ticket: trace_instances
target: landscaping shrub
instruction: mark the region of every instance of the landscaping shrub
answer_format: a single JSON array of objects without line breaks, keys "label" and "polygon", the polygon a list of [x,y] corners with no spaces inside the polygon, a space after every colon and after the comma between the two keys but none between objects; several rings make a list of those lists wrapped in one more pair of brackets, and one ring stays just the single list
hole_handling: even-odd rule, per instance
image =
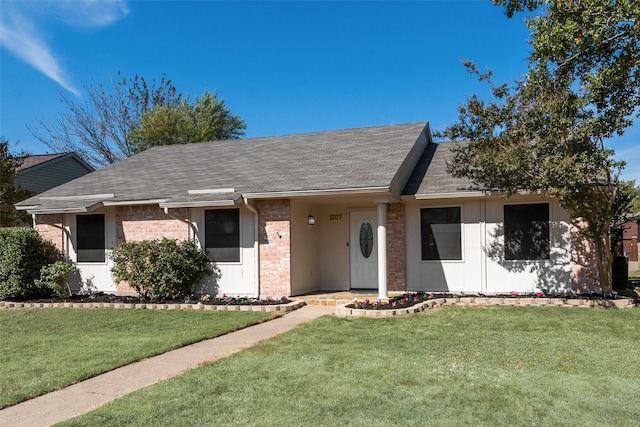
[{"label": "landscaping shrub", "polygon": [[[35,229],[26,227],[11,227],[7,228],[0,228],[0,299],[32,298],[49,295],[52,290],[47,279],[41,281],[41,272],[44,267],[62,259],[60,252],[49,242],[43,240]],[[64,277],[57,277],[58,281],[64,280]],[[68,271],[70,271],[68,267],[63,267]]]},{"label": "landscaping shrub", "polygon": [[140,296],[153,300],[180,299],[189,295],[194,288],[206,274],[212,274],[205,251],[201,249],[192,241],[185,241],[179,242],[165,238],[161,240],[134,242],[120,242],[113,250],[110,256],[114,264],[112,271],[117,281],[126,281]]},{"label": "landscaping shrub", "polygon": [[72,292],[68,284],[68,275],[76,269],[74,265],[68,262],[62,261],[57,261],[52,264],[45,265],[41,269],[40,279],[35,280],[36,285],[45,288],[49,288],[59,295],[67,294],[71,297]]}]

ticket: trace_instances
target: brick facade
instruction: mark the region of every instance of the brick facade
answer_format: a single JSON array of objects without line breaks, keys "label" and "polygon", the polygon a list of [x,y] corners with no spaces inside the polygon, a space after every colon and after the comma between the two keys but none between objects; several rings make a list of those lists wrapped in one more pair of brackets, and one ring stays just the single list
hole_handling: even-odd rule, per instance
[{"label": "brick facade", "polygon": [[[63,227],[63,218],[62,214],[41,214],[35,216],[35,220],[34,227],[44,240],[52,242],[59,251],[64,252],[64,236],[63,232],[59,227]],[[56,227],[50,224],[56,225]]]},{"label": "brick facade", "polygon": [[[182,240],[187,240],[189,237],[189,224],[171,217],[165,214],[163,210],[157,206],[149,205],[141,205],[139,206],[124,206],[116,208],[116,236],[117,242],[128,241],[138,241],[160,239],[164,237],[171,239]],[[170,209],[171,215],[179,218],[188,219],[188,208]]]},{"label": "brick facade", "polygon": [[255,206],[259,214],[259,262],[260,288],[259,292],[261,296],[291,296],[291,247],[290,204],[289,200],[279,199],[277,200],[263,200],[257,201]]},{"label": "brick facade", "polygon": [[402,291],[406,290],[405,277],[405,209],[402,203],[393,203],[388,205],[387,210],[387,280],[389,291]]},{"label": "brick facade", "polygon": [[596,283],[595,279],[598,273],[597,268],[597,255],[592,243],[586,238],[580,234],[580,228],[586,224],[580,223],[571,225],[571,277],[573,290],[577,292],[593,292],[596,288]]}]

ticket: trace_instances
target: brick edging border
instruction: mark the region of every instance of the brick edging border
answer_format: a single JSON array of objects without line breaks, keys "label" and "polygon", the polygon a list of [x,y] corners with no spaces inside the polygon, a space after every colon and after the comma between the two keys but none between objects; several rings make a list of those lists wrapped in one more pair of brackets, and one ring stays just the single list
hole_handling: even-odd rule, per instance
[{"label": "brick edging border", "polygon": [[634,308],[635,304],[633,299],[619,299],[611,300],[607,299],[597,300],[574,298],[513,298],[491,297],[452,297],[448,298],[437,298],[425,301],[410,307],[390,310],[356,309],[345,307],[350,304],[340,305],[336,307],[336,315],[343,317],[349,316],[360,317],[374,317],[374,318],[399,316],[423,312],[427,310],[450,306],[541,306],[564,307],[597,308],[615,308],[619,309],[628,308]]},{"label": "brick edging border", "polygon": [[263,305],[208,305],[199,303],[191,304],[133,303],[99,302],[64,302],[50,303],[14,302],[0,301],[0,310],[14,308],[101,308],[124,309],[170,310],[191,310],[214,311],[251,311],[274,312],[288,312],[293,311],[305,305],[305,301],[295,301],[285,304]]}]

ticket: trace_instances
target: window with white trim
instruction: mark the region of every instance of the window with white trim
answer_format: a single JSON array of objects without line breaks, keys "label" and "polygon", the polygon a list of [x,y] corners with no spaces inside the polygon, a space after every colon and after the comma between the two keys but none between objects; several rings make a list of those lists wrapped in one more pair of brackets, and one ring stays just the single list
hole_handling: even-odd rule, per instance
[{"label": "window with white trim", "polygon": [[205,210],[205,246],[209,259],[216,262],[240,262],[240,220],[239,209],[225,209]]},{"label": "window with white trim", "polygon": [[504,230],[505,252],[505,260],[541,260],[550,259],[549,209],[549,203],[538,203],[534,204],[524,204],[504,205]]},{"label": "window with white trim", "polygon": [[462,260],[461,207],[445,207],[443,208],[423,208],[420,210],[421,216],[421,232],[422,260]]},{"label": "window with white trim", "polygon": [[105,219],[105,214],[92,214],[88,215],[76,215],[77,257],[77,262],[105,262],[106,246]]}]

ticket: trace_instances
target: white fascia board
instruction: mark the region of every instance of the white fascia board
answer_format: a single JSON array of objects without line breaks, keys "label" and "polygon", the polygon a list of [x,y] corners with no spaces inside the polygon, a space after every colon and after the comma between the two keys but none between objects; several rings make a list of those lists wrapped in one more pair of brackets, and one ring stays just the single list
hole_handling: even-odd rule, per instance
[{"label": "white fascia board", "polygon": [[147,200],[122,201],[103,201],[104,206],[122,206],[143,205],[151,205],[160,204],[168,199],[149,199]]},{"label": "white fascia board", "polygon": [[21,205],[23,206],[14,205],[14,208],[17,210],[23,210],[28,211],[36,208],[40,205],[39,204],[35,204],[33,205]]},{"label": "white fascia board", "polygon": [[437,193],[423,194],[417,194],[413,196],[402,196],[405,197],[413,198],[417,200],[443,199],[462,198],[472,198],[485,197],[491,195],[481,191],[468,191],[466,192]]},{"label": "white fascia board", "polygon": [[188,192],[189,195],[206,194],[216,194],[235,193],[235,189],[233,188],[219,188],[217,189],[189,189]]},{"label": "white fascia board", "polygon": [[227,206],[234,206],[238,204],[239,200],[234,200],[228,199],[230,200],[203,201],[191,202],[163,202],[158,205],[162,208],[175,208],[192,207]]},{"label": "white fascia board", "polygon": [[306,197],[311,196],[326,196],[347,195],[370,194],[381,193],[388,195],[390,191],[389,187],[375,187],[353,188],[340,189],[318,190],[309,190],[289,191],[275,192],[253,193],[244,193],[243,196],[248,199],[258,199],[281,198]]},{"label": "white fascia board", "polygon": [[81,213],[85,213],[90,212],[98,208],[103,206],[102,202],[98,202],[86,207],[73,207],[65,208],[39,209],[39,206],[32,209],[27,209],[27,212],[31,214],[56,214]]},{"label": "white fascia board", "polygon": [[107,194],[103,194],[83,195],[61,196],[48,196],[40,197],[40,200],[75,200],[104,199],[108,199],[116,197],[111,193]]}]

